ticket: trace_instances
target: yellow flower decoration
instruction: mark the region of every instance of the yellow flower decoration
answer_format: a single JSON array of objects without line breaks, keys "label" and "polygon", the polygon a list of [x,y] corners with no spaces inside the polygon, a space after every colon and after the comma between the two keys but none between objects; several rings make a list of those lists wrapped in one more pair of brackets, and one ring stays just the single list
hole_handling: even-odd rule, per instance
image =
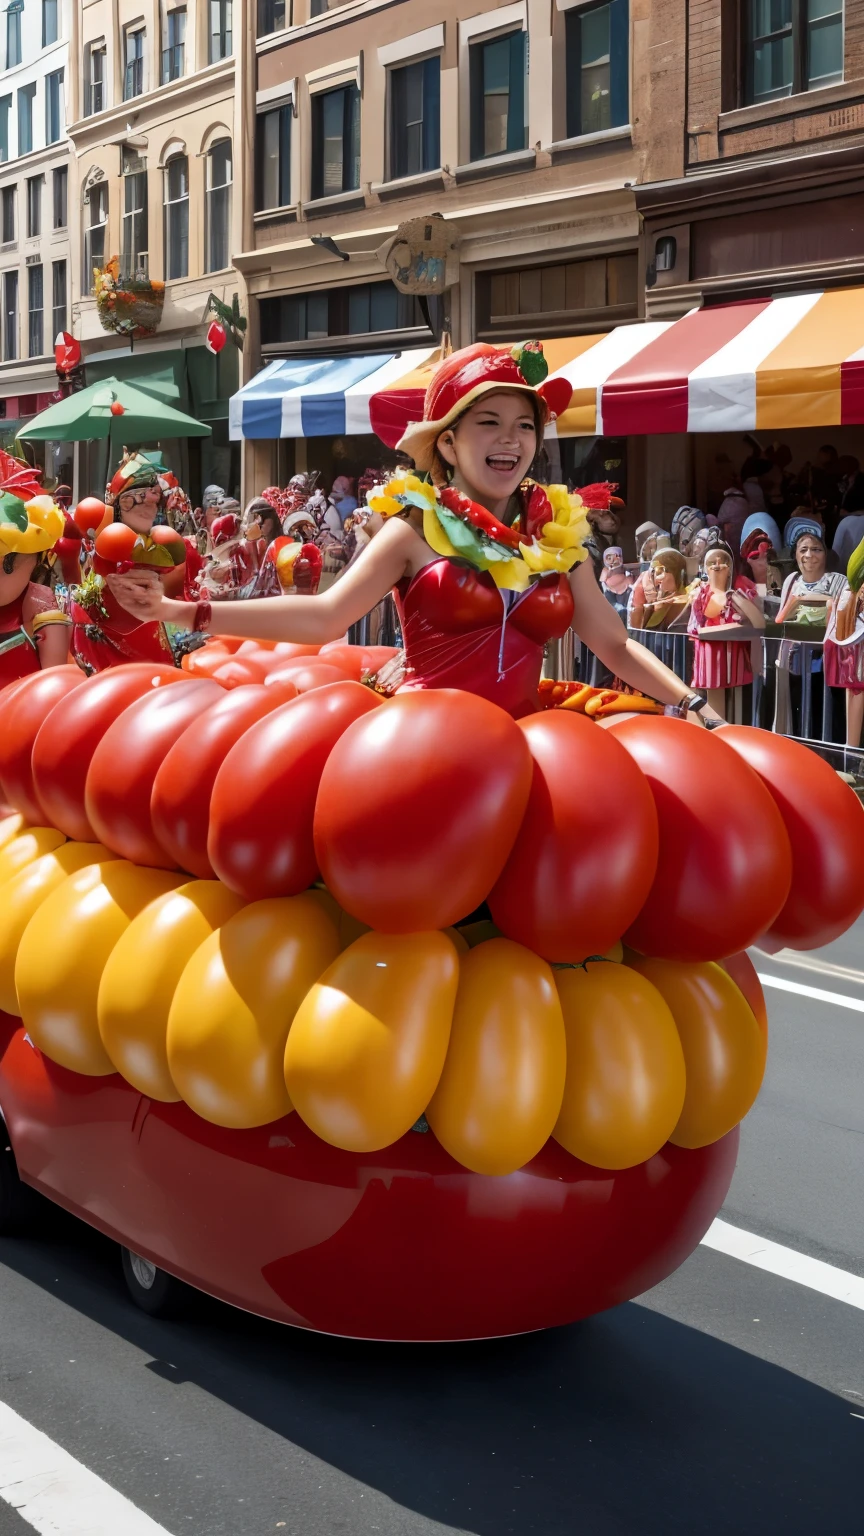
[{"label": "yellow flower decoration", "polygon": [[423,512],[434,507],[437,499],[435,488],[409,471],[396,475],[383,486],[373,487],[366,495],[367,504],[372,511],[385,518],[403,513],[412,505]]},{"label": "yellow flower decoration", "polygon": [[49,495],[40,496],[25,504],[28,520],[27,528],[20,529],[10,522],[0,523],[0,543],[8,552],[26,554],[40,553],[51,549],[63,535],[65,527],[65,517]]},{"label": "yellow flower decoration", "polygon": [[547,497],[552,508],[553,516],[531,543],[522,546],[521,557],[532,573],[565,572],[586,558],[584,543],[590,532],[585,507],[577,493],[570,493],[564,485],[550,485],[545,488]]}]

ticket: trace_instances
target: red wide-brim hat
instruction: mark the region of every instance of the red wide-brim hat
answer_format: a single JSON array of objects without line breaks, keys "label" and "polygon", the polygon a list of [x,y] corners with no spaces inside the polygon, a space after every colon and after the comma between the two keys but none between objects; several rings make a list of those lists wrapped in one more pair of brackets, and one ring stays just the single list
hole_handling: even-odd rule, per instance
[{"label": "red wide-brim hat", "polygon": [[540,342],[532,341],[510,349],[480,342],[456,351],[440,363],[426,391],[422,421],[409,424],[397,447],[412,458],[418,470],[429,471],[433,465],[435,444],[439,435],[456,421],[474,403],[485,394],[513,390],[533,395],[540,403],[543,428],[569,407],[572,393],[569,381],[560,377],[547,378],[547,366]]}]

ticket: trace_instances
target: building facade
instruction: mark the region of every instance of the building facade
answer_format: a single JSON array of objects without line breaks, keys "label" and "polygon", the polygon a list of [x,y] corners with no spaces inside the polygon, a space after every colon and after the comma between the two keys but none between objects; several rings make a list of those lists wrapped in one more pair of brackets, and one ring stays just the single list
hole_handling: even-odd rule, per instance
[{"label": "building facade", "polygon": [[[239,41],[233,30],[231,0],[194,0],[174,6],[149,0],[143,10],[138,0],[96,0],[84,6],[75,0],[74,67],[69,106],[76,240],[72,261],[73,334],[82,342],[86,383],[111,375],[146,381],[170,402],[212,426],[211,439],[164,442],[163,454],[194,498],[213,481],[239,494],[239,452],[227,440],[228,399],[238,384],[238,355],[230,343],[217,358],[205,348],[210,295],[230,305],[238,289],[232,254],[240,248],[240,215],[245,158],[237,131],[235,79]],[[118,285],[153,295],[164,304],[155,334],[136,339],[104,329],[94,275],[115,257]],[[82,472],[94,486],[98,481],[95,463]]]},{"label": "building facade", "polygon": [[[73,0],[12,0],[3,12],[0,43],[3,68],[0,86],[0,355],[0,442],[9,447],[28,419],[52,402],[57,389],[53,342],[58,332],[69,328],[70,238],[69,147],[66,131],[66,98]],[[50,445],[47,455],[41,445],[36,451],[50,479],[69,480],[72,454],[67,445]]]}]

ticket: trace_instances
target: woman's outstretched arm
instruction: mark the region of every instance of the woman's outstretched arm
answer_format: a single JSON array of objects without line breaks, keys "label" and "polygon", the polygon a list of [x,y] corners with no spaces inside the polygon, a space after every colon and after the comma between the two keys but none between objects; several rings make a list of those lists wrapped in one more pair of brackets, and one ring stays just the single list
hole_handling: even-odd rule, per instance
[{"label": "woman's outstretched arm", "polygon": [[[213,603],[208,632],[252,639],[320,644],[339,638],[366,614],[412,569],[412,556],[417,554],[418,535],[404,522],[394,517],[379,531],[357,561],[331,588],[319,596],[296,596]],[[156,573],[139,572],[108,578],[111,589],[121,605],[143,623],[161,620],[192,628],[198,604],[166,599]]]},{"label": "woman's outstretched arm", "polygon": [[619,616],[600,591],[589,560],[585,560],[570,573],[570,582],[574,600],[573,628],[582,641],[614,675],[663,704],[680,704],[690,691],[685,683],[644,646],[628,637],[626,629]]}]

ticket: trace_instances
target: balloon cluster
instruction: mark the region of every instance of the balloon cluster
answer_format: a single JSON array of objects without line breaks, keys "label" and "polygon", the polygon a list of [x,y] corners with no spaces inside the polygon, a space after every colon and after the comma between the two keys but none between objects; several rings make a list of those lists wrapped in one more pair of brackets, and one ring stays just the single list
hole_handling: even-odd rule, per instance
[{"label": "balloon cluster", "polygon": [[[764,1000],[744,948],[765,934],[772,945],[816,946],[840,934],[864,908],[860,803],[821,759],[788,740],[745,728],[709,733],[664,717],[630,718],[605,730],[573,712],[551,710],[516,723],[492,703],[454,690],[402,693],[388,700],[344,673],[367,662],[335,652],[336,680],[271,685],[272,673],[233,685],[156,666],[130,665],[85,681],[70,667],[35,675],[0,693],[0,789],[18,815],[0,826],[0,1007],[21,1017],[34,1044],[62,1067],[96,1077],[118,1071],[151,1099],[184,1100],[201,1118],[236,1129],[267,1124],[292,1110],[331,1145],[361,1153],[389,1147],[424,1117],[440,1142],[467,1169],[503,1175],[525,1165],[551,1137],[581,1161],[616,1170],[645,1162],[667,1142],[695,1149],[719,1140],[744,1116],[758,1092],[767,1051]],[[328,662],[294,656],[295,675]]]}]

